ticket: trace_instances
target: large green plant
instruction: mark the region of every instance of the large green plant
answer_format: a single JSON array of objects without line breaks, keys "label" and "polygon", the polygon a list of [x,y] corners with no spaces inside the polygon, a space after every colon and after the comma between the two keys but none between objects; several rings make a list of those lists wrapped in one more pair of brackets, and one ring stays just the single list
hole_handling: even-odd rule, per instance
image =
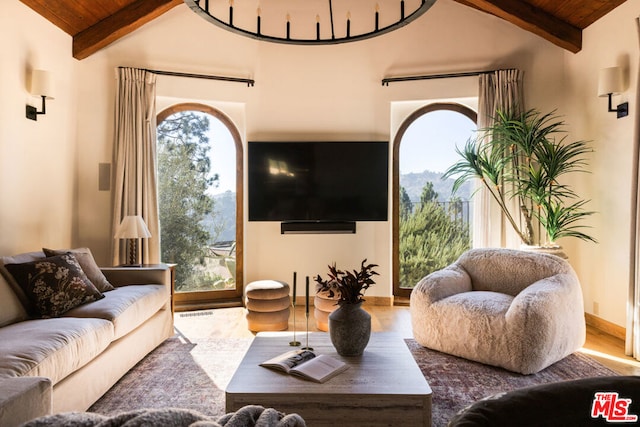
[{"label": "large green plant", "polygon": [[[454,192],[468,180],[478,178],[499,206],[512,227],[526,245],[554,245],[557,239],[564,237],[574,237],[587,241],[596,241],[582,230],[586,227],[578,222],[594,212],[583,209],[588,201],[579,199],[574,190],[561,181],[567,173],[585,171],[586,155],[592,151],[586,141],[567,141],[564,123],[554,112],[545,114],[533,109],[519,114],[510,114],[498,112],[493,125],[480,131],[478,138],[469,140],[462,149],[456,149],[461,158],[445,172],[444,178],[455,177]],[[517,202],[516,209],[511,208],[514,198]]]}]

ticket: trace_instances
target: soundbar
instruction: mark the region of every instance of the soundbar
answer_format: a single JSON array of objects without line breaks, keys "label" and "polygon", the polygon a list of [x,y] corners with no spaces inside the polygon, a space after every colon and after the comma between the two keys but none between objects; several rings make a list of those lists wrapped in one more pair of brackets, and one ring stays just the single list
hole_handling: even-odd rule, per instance
[{"label": "soundbar", "polygon": [[356,234],[356,221],[287,221],[281,223],[281,234]]}]

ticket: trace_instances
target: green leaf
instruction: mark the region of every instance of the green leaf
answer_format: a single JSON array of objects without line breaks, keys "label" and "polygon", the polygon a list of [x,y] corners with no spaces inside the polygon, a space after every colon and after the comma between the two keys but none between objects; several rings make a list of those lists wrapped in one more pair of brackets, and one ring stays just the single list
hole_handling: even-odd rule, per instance
[{"label": "green leaf", "polygon": [[[594,213],[581,208],[587,201],[581,201],[573,189],[560,181],[564,175],[576,172],[586,172],[587,157],[592,151],[587,141],[567,141],[564,129],[565,123],[555,115],[555,111],[544,114],[533,109],[520,113],[498,111],[491,126],[481,130],[479,139],[469,140],[461,150],[457,150],[460,160],[446,170],[444,177],[455,177],[454,192],[470,179],[480,179],[502,211],[512,227],[525,243],[534,245],[534,221],[538,222],[552,240],[561,237],[576,237],[583,240],[596,241],[582,231],[577,222]],[[518,210],[511,211],[508,201],[517,198]],[[535,232],[539,241],[543,232]]]}]

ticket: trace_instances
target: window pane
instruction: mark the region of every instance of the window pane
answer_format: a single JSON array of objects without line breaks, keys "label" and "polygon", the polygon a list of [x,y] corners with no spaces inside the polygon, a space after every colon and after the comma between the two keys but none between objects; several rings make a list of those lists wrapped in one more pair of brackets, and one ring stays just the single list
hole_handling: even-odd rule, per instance
[{"label": "window pane", "polygon": [[236,156],[233,138],[226,125],[215,117],[198,111],[182,111],[168,117],[158,125],[158,171],[160,207],[161,251],[163,262],[176,263],[175,290],[181,292],[224,290],[235,289],[236,183]]},{"label": "window pane", "polygon": [[442,176],[446,169],[458,160],[457,147],[462,147],[467,140],[474,135],[476,124],[463,114],[448,110],[437,110],[423,114],[410,124],[403,136],[400,145],[400,192],[399,279],[401,288],[413,288],[421,278],[452,263],[464,251],[471,247],[470,235],[471,213],[470,205],[471,191],[469,184],[452,195],[453,179],[443,180]]}]

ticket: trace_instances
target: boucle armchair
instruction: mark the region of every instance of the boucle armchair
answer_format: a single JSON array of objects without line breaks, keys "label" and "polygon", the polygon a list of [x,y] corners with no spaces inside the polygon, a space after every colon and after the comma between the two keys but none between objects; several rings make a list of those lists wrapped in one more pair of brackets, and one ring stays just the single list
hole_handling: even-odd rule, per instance
[{"label": "boucle armchair", "polygon": [[581,286],[574,271],[568,262],[557,256],[510,249],[471,249],[460,256],[456,262],[423,278],[411,292],[410,311],[414,337],[419,344],[432,349],[523,374],[535,373],[573,353],[584,344],[586,333]]}]

